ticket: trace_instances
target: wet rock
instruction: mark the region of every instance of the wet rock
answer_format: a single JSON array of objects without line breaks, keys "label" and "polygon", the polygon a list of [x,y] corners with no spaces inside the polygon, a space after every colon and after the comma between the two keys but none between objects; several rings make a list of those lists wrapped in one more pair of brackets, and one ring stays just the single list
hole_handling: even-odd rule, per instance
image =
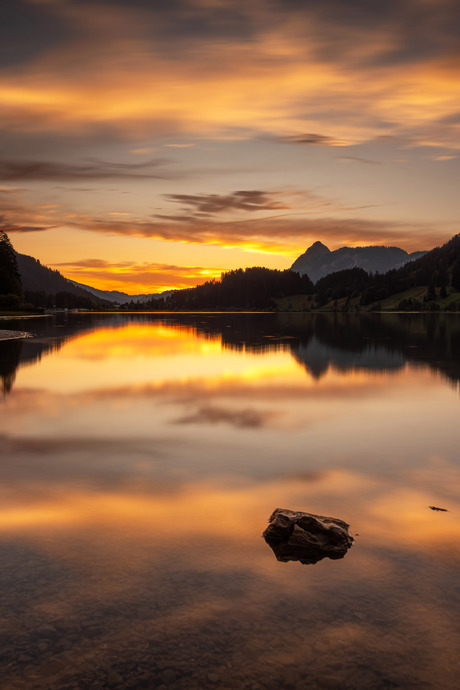
[{"label": "wet rock", "polygon": [[30,338],[34,335],[28,332],[0,329],[0,340],[6,340],[19,339]]},{"label": "wet rock", "polygon": [[305,512],[276,508],[269,519],[269,524],[262,536],[274,552],[277,560],[285,562],[292,561],[299,561],[304,564],[313,564],[326,557],[333,559],[343,558],[348,550],[352,545],[353,539],[348,532],[349,525],[342,520],[336,518],[316,515]]}]

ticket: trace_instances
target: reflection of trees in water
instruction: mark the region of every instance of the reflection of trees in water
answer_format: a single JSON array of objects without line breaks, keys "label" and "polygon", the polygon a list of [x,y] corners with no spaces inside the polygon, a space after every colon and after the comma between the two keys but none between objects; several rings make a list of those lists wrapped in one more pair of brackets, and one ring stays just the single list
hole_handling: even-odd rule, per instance
[{"label": "reflection of trees in water", "polygon": [[460,381],[460,314],[363,314],[249,313],[165,314],[137,313],[133,314],[61,314],[51,318],[15,322],[14,328],[32,331],[36,337],[22,341],[6,341],[0,344],[0,374],[4,393],[10,393],[18,366],[36,363],[45,355],[58,351],[66,342],[86,333],[102,328],[121,328],[129,324],[160,325],[183,331],[188,331],[205,338],[220,338],[223,348],[240,352],[247,351],[258,354],[280,351],[287,351],[315,377],[320,378],[332,366],[341,371],[368,370],[387,372],[400,369],[406,362],[430,366],[433,370],[441,372],[448,380],[456,384]]},{"label": "reflection of trees in water", "polygon": [[220,335],[224,347],[240,351],[246,350],[256,353],[278,350],[288,350],[313,376],[320,377],[332,366],[344,372],[361,369],[383,372],[390,372],[402,368],[406,362],[428,366],[441,373],[450,381],[456,383],[460,380],[460,315],[419,313],[415,314],[304,314],[280,313],[276,314],[253,314],[199,315],[185,315],[162,318],[169,325],[189,323],[200,335]]},{"label": "reflection of trees in water", "polygon": [[[43,356],[58,351],[69,340],[75,338],[82,329],[80,320],[70,318],[75,315],[61,314],[55,317],[27,319],[16,319],[10,322],[3,321],[2,326],[14,330],[31,332],[36,337],[25,339],[0,341],[0,375],[3,395],[11,392],[16,376],[17,368],[35,363],[41,360]],[[96,328],[96,320],[89,315],[85,322],[86,330]]]},{"label": "reflection of trees in water", "polygon": [[[35,337],[22,340],[10,340],[0,342],[0,372],[3,394],[11,393],[18,367],[36,363],[41,361],[42,357],[59,351],[65,344],[81,335],[94,331],[100,328],[119,328],[132,321],[130,315],[116,314],[99,314],[85,313],[79,314],[61,313],[50,317],[27,319],[16,319],[10,322],[6,320],[2,322],[2,327],[14,330],[31,332]],[[137,315],[133,315],[138,322]]]},{"label": "reflection of trees in water", "polygon": [[0,377],[3,396],[7,394],[11,391],[16,375],[16,371],[19,365],[22,344],[22,340],[9,340],[0,342]]}]

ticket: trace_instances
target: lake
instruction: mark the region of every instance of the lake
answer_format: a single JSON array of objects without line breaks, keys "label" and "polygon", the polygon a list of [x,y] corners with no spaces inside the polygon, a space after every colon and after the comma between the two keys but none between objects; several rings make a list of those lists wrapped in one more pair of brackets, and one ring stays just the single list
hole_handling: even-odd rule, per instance
[{"label": "lake", "polygon": [[[278,690],[283,688],[414,689],[458,689],[460,634],[460,315],[432,314],[131,314],[62,314],[54,316],[1,322],[0,328],[29,331],[33,338],[0,342],[0,399],[1,471],[0,496],[1,685],[2,689],[223,689]],[[324,559],[313,565],[279,561],[261,535],[276,507],[335,517],[347,521],[355,543],[341,560]]]}]

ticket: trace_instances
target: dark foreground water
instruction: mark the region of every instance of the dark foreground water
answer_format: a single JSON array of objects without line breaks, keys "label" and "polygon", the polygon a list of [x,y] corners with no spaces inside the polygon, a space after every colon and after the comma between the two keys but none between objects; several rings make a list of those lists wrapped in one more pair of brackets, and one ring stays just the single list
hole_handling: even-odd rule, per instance
[{"label": "dark foreground water", "polygon": [[[293,688],[450,690],[460,686],[460,317],[453,315],[374,315],[350,317],[327,315],[85,315],[2,322],[1,328],[34,332],[32,340],[0,342],[0,373],[4,396],[0,398],[0,689],[177,689],[248,688],[252,690]],[[325,559],[314,565],[278,562],[261,535],[274,507],[303,510],[345,519],[356,542],[341,561]]]}]

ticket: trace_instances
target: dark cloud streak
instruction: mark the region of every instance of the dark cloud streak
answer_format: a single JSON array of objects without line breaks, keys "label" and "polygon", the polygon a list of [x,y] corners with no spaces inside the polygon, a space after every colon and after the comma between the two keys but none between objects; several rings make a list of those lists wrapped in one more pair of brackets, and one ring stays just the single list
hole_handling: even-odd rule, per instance
[{"label": "dark cloud streak", "polygon": [[92,160],[84,164],[71,164],[49,161],[16,161],[12,160],[0,162],[0,181],[10,182],[25,181],[68,181],[141,178],[141,179],[173,179],[178,177],[177,173],[162,171],[156,171],[169,163],[169,159],[153,159],[140,163],[121,163]]},{"label": "dark cloud streak", "polygon": [[[421,246],[432,247],[448,240],[452,233],[448,228],[442,236],[440,228],[417,223],[381,221],[356,218],[335,218],[331,217],[311,218],[305,217],[296,219],[282,218],[247,220],[226,223],[209,220],[198,223],[192,220],[180,223],[150,221],[106,221],[98,219],[85,219],[73,225],[81,229],[104,234],[117,234],[127,236],[136,236],[197,244],[232,245],[258,244],[263,252],[286,251],[289,246],[298,248],[304,243],[311,242],[312,238],[340,246],[344,244],[387,244],[401,246],[408,250],[419,250]],[[403,236],[410,238],[402,241]]]},{"label": "dark cloud streak", "polygon": [[56,226],[40,226],[24,225],[16,223],[9,222],[4,216],[0,216],[0,230],[9,233],[16,233],[41,232],[46,231],[51,229]]},{"label": "dark cloud streak", "polygon": [[324,135],[313,133],[307,133],[309,134],[289,135],[284,137],[280,137],[279,140],[284,143],[288,143],[306,145],[312,145],[335,146],[338,142],[334,138]]},{"label": "dark cloud streak", "polygon": [[340,155],[339,160],[347,162],[356,162],[371,165],[380,165],[382,164],[378,161],[361,157],[355,156],[341,156]]},{"label": "dark cloud streak", "polygon": [[153,262],[146,262],[142,263],[129,261],[119,262],[112,262],[101,259],[83,259],[64,262],[53,263],[54,267],[64,268],[66,267],[110,270],[117,269],[130,269],[139,272],[140,270],[149,271],[158,271],[179,273],[181,272],[190,273],[205,270],[205,267],[195,266],[179,266],[171,264]]},{"label": "dark cloud streak", "polygon": [[279,193],[275,192],[269,192],[258,190],[249,190],[247,191],[236,191],[228,195],[210,194],[199,194],[195,195],[181,194],[171,194],[165,195],[168,200],[182,204],[186,207],[195,209],[195,215],[208,216],[217,213],[234,210],[255,212],[253,211],[285,209],[290,207],[279,200]]},{"label": "dark cloud streak", "polygon": [[64,44],[71,39],[75,32],[75,28],[62,19],[54,10],[52,4],[27,2],[23,0],[14,0],[14,2],[3,2],[1,9],[0,32],[0,41],[2,48],[2,66],[17,67],[37,58],[48,50],[51,44]]},{"label": "dark cloud streak", "polygon": [[197,411],[179,418],[174,421],[175,424],[213,424],[226,423],[237,428],[259,428],[267,425],[273,416],[273,412],[262,412],[256,409],[250,409],[234,410],[221,407],[207,406],[202,406]]}]

